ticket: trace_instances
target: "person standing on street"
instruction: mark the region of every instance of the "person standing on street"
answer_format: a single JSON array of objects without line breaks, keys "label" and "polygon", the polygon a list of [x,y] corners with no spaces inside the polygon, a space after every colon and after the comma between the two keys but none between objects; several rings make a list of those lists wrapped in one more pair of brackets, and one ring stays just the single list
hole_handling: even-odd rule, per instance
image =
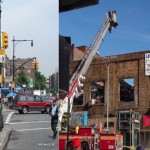
[{"label": "person standing on street", "polygon": [[4,102],[4,107],[7,108],[8,106],[8,98],[6,97],[3,98]]},{"label": "person standing on street", "polygon": [[55,101],[54,99],[53,104],[49,111],[49,115],[51,116],[51,127],[53,131],[53,139],[55,139],[57,135],[57,129],[56,129],[58,122],[58,106],[56,104],[56,99]]}]

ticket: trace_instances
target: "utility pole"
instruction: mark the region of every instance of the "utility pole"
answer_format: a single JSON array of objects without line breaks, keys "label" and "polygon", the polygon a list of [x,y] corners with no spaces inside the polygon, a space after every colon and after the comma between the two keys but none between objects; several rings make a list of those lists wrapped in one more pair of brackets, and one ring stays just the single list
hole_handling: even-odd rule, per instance
[{"label": "utility pole", "polygon": [[108,132],[109,122],[109,63],[107,66],[107,130]]},{"label": "utility pole", "polygon": [[[0,35],[1,33],[1,14],[2,10],[1,9],[1,5],[2,1],[0,0]],[[0,48],[1,46],[1,34],[0,36]]]},{"label": "utility pole", "polygon": [[[2,130],[3,126],[3,121],[2,108],[2,104],[1,100],[2,98],[1,87],[2,83],[1,83],[0,84],[1,84],[0,87],[0,130]],[[1,14],[2,10],[1,9],[1,5],[2,1],[0,0],[0,50],[1,48]],[[1,82],[2,82],[2,63],[0,63],[0,72]]]},{"label": "utility pole", "polygon": [[[1,41],[1,14],[2,10],[1,9],[1,5],[2,1],[0,0],[0,50],[2,46]],[[0,79],[2,83],[2,64],[1,62],[0,65],[0,77],[1,79]],[[1,85],[3,84],[1,83],[0,83]],[[1,98],[1,97],[0,96],[0,98]]]},{"label": "utility pole", "polygon": [[69,122],[70,118],[69,120],[70,116],[70,98],[68,98],[68,103],[67,116],[67,142],[66,140],[67,144],[67,150],[69,150],[69,146],[68,148],[69,144]]}]

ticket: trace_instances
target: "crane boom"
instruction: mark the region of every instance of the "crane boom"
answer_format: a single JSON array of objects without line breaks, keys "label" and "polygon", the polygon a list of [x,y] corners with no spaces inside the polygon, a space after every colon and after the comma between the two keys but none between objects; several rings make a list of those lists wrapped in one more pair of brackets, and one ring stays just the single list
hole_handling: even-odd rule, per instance
[{"label": "crane boom", "polygon": [[70,80],[70,89],[68,94],[62,102],[62,106],[60,108],[59,117],[59,121],[61,122],[63,114],[68,111],[68,99],[69,101],[70,109],[69,111],[71,112],[73,104],[73,99],[76,93],[77,89],[77,88],[82,86],[81,81],[84,77],[92,61],[106,34],[108,30],[110,31],[118,25],[117,20],[116,10],[111,12],[109,11],[106,15],[104,22],[102,25],[100,29],[97,33],[94,39],[88,49],[86,53],[83,58],[78,67],[72,76]]}]

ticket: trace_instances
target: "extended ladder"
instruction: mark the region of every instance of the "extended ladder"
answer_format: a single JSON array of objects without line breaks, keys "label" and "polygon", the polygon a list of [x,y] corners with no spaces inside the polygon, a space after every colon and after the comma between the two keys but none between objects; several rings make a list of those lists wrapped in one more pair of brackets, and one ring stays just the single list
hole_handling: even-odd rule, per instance
[{"label": "extended ladder", "polygon": [[81,82],[80,82],[84,77],[95,55],[105,36],[108,30],[110,31],[118,25],[117,20],[116,10],[112,12],[108,12],[106,15],[104,22],[101,27],[99,31],[97,33],[93,41],[89,47],[87,51],[79,65],[75,72],[72,76],[70,80],[70,90],[68,94],[62,102],[62,106],[60,108],[59,119],[60,123],[62,121],[62,117],[65,112],[65,115],[68,110],[68,98],[70,102],[70,109],[69,111],[71,112],[73,104],[73,99],[76,93],[78,86],[80,86]]}]

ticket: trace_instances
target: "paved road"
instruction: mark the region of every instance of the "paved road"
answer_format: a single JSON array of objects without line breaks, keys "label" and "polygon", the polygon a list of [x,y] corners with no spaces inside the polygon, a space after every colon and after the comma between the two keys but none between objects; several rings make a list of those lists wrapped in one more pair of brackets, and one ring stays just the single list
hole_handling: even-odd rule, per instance
[{"label": "paved road", "polygon": [[8,126],[12,128],[13,130],[10,136],[7,146],[6,146],[5,150],[38,150],[57,150],[58,148],[58,139],[53,140],[52,135],[52,131],[50,127],[50,116],[47,114],[42,114],[38,112],[31,112],[27,114],[19,114],[17,111],[6,109],[3,111],[5,123],[4,126]]}]

